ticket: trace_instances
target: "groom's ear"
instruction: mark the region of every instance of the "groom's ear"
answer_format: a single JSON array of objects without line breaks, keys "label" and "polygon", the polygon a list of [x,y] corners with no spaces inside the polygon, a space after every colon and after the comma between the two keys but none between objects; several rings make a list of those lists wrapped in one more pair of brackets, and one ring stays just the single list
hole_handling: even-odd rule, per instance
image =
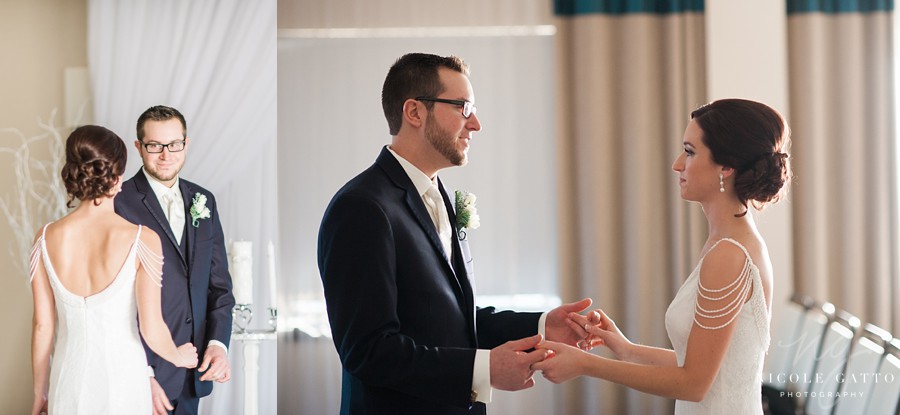
[{"label": "groom's ear", "polygon": [[425,112],[426,110],[421,102],[413,99],[408,99],[404,102],[403,109],[403,118],[405,122],[416,128],[420,127],[424,124]]},{"label": "groom's ear", "polygon": [[135,140],[134,143],[136,149],[138,150],[139,154],[140,154],[142,149],[141,146],[141,141],[139,140]]}]

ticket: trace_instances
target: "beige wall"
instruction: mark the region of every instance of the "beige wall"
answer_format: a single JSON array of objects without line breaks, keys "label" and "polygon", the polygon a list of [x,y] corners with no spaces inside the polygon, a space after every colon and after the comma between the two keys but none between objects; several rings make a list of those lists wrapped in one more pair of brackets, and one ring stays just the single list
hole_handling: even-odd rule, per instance
[{"label": "beige wall", "polygon": [[[87,65],[87,9],[86,0],[0,0],[0,77],[0,128],[16,128],[30,136],[40,132],[37,122],[38,117],[46,120],[53,109],[58,107],[57,124],[63,124],[63,76],[65,67],[83,67]],[[30,345],[32,304],[30,288],[26,277],[15,270],[12,257],[7,253],[12,242],[11,232],[7,220],[0,223],[0,287],[5,316],[0,337],[0,400],[3,413],[27,413],[33,400],[30,363]],[[0,166],[4,166],[0,180],[0,196],[10,195],[15,189],[14,182],[7,167],[11,161],[9,155],[0,153]],[[0,134],[0,146],[18,145],[18,140],[10,134]],[[48,157],[47,149],[37,145],[33,150],[32,157],[43,159]]]},{"label": "beige wall", "polygon": [[[762,101],[780,111],[790,123],[788,88],[787,35],[787,26],[784,0],[763,0],[755,2],[706,2],[707,36],[707,85],[710,100],[732,97],[740,97]],[[791,196],[789,192],[787,198],[756,215],[760,231],[767,242],[774,272],[773,320],[777,320],[793,292],[793,222],[791,214]],[[767,22],[766,30],[759,30],[758,22]]]},{"label": "beige wall", "polygon": [[449,27],[486,25],[491,26],[514,25],[535,25],[552,24],[553,18],[552,0],[467,0],[445,1],[397,0],[278,0],[278,29],[397,27]]}]

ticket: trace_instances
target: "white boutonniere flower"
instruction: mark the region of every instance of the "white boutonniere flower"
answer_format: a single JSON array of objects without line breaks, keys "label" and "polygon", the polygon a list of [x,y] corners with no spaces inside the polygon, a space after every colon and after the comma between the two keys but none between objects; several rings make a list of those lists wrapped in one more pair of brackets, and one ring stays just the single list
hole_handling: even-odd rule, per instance
[{"label": "white boutonniere flower", "polygon": [[210,210],[206,207],[207,197],[199,192],[194,196],[190,210],[190,214],[192,219],[192,224],[195,228],[199,226],[199,220],[202,219],[210,218],[211,216]]},{"label": "white boutonniere flower", "polygon": [[466,229],[477,229],[480,225],[480,220],[475,206],[476,196],[472,193],[456,190],[455,195],[456,224],[458,236],[460,240],[466,240]]}]

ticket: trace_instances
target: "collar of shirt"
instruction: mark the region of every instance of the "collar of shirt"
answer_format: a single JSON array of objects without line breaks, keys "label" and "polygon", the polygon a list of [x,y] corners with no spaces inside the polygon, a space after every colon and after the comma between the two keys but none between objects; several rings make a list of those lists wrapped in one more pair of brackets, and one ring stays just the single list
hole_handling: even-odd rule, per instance
[{"label": "collar of shirt", "polygon": [[149,183],[161,206],[166,206],[162,197],[172,189],[174,189],[179,200],[183,200],[183,198],[180,189],[180,180],[177,176],[172,188],[166,186],[151,176],[143,166],[142,171]]},{"label": "collar of shirt", "polygon": [[423,196],[431,185],[437,186],[437,175],[434,180],[430,179],[426,174],[416,167],[410,162],[399,155],[390,148],[390,146],[386,146],[389,152],[395,157],[411,180],[418,192],[420,196]]}]

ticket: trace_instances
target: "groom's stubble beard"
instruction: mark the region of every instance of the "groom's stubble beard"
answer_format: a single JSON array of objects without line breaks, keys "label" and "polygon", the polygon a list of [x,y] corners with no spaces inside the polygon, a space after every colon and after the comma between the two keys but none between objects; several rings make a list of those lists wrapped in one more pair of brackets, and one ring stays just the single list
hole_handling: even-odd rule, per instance
[{"label": "groom's stubble beard", "polygon": [[182,168],[183,168],[184,162],[182,161],[181,165],[170,174],[168,175],[161,175],[157,169],[151,164],[145,164],[145,168],[149,175],[158,181],[163,182],[172,180],[176,178],[179,174]]},{"label": "groom's stubble beard", "polygon": [[426,120],[425,137],[432,147],[454,166],[463,166],[468,162],[466,151],[457,149],[457,140],[452,133],[448,132],[440,127],[432,112],[429,112]]}]

